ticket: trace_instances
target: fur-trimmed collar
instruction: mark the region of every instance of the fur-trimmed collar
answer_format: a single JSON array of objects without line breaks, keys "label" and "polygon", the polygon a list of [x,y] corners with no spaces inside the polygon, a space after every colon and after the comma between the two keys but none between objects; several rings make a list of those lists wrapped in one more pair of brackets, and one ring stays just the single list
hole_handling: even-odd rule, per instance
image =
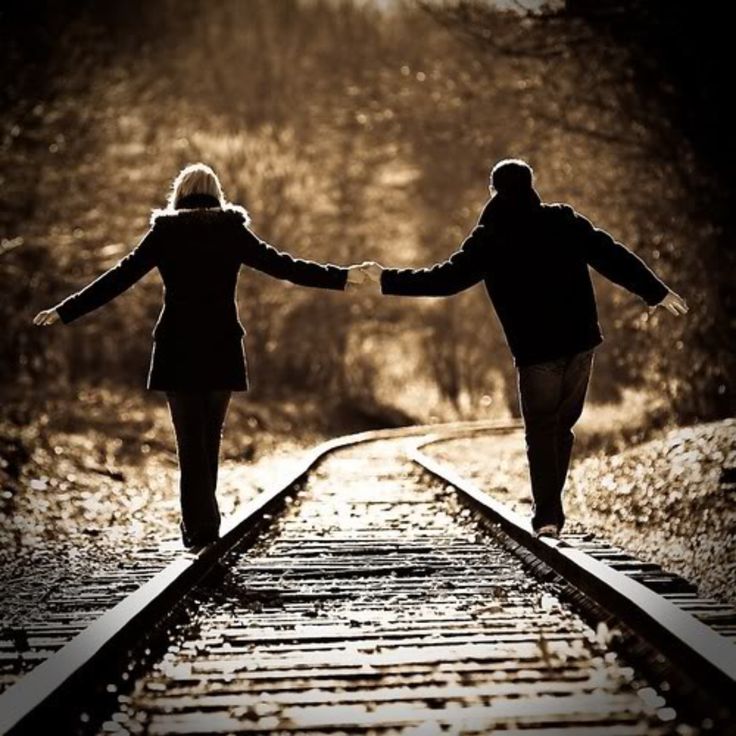
[{"label": "fur-trimmed collar", "polygon": [[224,214],[233,215],[243,220],[246,226],[250,224],[250,217],[247,211],[243,207],[229,203],[219,206],[175,209],[169,207],[161,209],[156,209],[151,213],[150,222],[152,226],[160,219],[165,219],[171,221],[181,217],[207,218],[221,216]]}]

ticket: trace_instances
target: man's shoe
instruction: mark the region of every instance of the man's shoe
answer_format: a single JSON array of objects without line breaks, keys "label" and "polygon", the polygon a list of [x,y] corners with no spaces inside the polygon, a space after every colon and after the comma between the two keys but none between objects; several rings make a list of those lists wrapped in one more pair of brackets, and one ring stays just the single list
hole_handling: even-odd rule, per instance
[{"label": "man's shoe", "polygon": [[559,539],[560,530],[558,526],[554,524],[547,524],[542,526],[534,532],[535,538],[539,538],[543,536],[549,537],[555,539]]}]

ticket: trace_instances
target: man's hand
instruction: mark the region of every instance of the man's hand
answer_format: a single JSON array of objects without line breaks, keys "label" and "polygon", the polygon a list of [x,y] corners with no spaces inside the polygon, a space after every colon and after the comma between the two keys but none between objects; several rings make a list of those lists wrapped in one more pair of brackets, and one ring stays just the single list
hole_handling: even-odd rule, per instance
[{"label": "man's hand", "polygon": [[40,312],[36,315],[33,321],[34,325],[39,326],[49,326],[54,324],[60,320],[60,317],[58,313],[55,309],[48,309]]},{"label": "man's hand", "polygon": [[365,262],[361,265],[361,269],[368,279],[377,284],[380,284],[382,275],[384,268],[379,264],[375,262]]},{"label": "man's hand", "polygon": [[676,316],[687,313],[689,309],[685,300],[673,291],[669,290],[666,296],[656,306],[666,309]]}]

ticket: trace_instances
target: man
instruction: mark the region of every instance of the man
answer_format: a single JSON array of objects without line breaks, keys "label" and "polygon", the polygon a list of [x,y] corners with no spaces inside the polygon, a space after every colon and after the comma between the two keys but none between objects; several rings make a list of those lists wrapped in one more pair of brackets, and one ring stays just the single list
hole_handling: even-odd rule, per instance
[{"label": "man", "polygon": [[642,298],[650,306],[661,306],[676,315],[689,311],[684,300],[667,287],[636,255],[565,204],[543,204],[533,185],[533,169],[522,160],[510,159],[499,162],[491,172],[491,197],[471,234],[447,261],[424,269],[384,269],[375,263],[364,268],[368,276],[380,282],[383,294],[414,296],[449,296],[483,281],[501,323],[518,371],[518,384],[534,505],[531,523],[536,535],[557,537],[564,523],[562,493],[569,465],[574,436],[572,430],[583,409],[595,349],[602,341],[589,265],[610,280]]}]

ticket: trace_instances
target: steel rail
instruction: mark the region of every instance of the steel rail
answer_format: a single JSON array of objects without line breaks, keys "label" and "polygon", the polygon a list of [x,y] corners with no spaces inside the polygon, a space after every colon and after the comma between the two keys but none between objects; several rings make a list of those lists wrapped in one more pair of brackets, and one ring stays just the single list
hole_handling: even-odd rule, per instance
[{"label": "steel rail", "polygon": [[183,552],[147,582],[93,622],[69,642],[0,695],[0,734],[33,732],[35,726],[54,717],[54,709],[68,694],[99,674],[105,661],[118,656],[137,641],[170,611],[256,526],[264,519],[321,460],[335,450],[366,442],[425,434],[429,431],[444,431],[447,437],[460,432],[502,429],[505,425],[495,422],[479,421],[468,423],[452,423],[437,425],[417,425],[405,428],[376,430],[338,437],[314,447],[288,477],[276,487],[264,491],[248,503],[236,517],[225,521],[221,537],[197,553]]},{"label": "steel rail", "polygon": [[736,644],[662,596],[635,580],[562,539],[536,538],[529,521],[486,493],[451,467],[425,454],[422,449],[432,444],[446,440],[447,436],[436,434],[417,443],[409,452],[410,458],[435,477],[457,489],[473,506],[498,526],[513,540],[529,551],[573,586],[620,620],[654,647],[678,669],[688,674],[690,679],[707,685],[709,695],[730,706],[736,689]]}]

